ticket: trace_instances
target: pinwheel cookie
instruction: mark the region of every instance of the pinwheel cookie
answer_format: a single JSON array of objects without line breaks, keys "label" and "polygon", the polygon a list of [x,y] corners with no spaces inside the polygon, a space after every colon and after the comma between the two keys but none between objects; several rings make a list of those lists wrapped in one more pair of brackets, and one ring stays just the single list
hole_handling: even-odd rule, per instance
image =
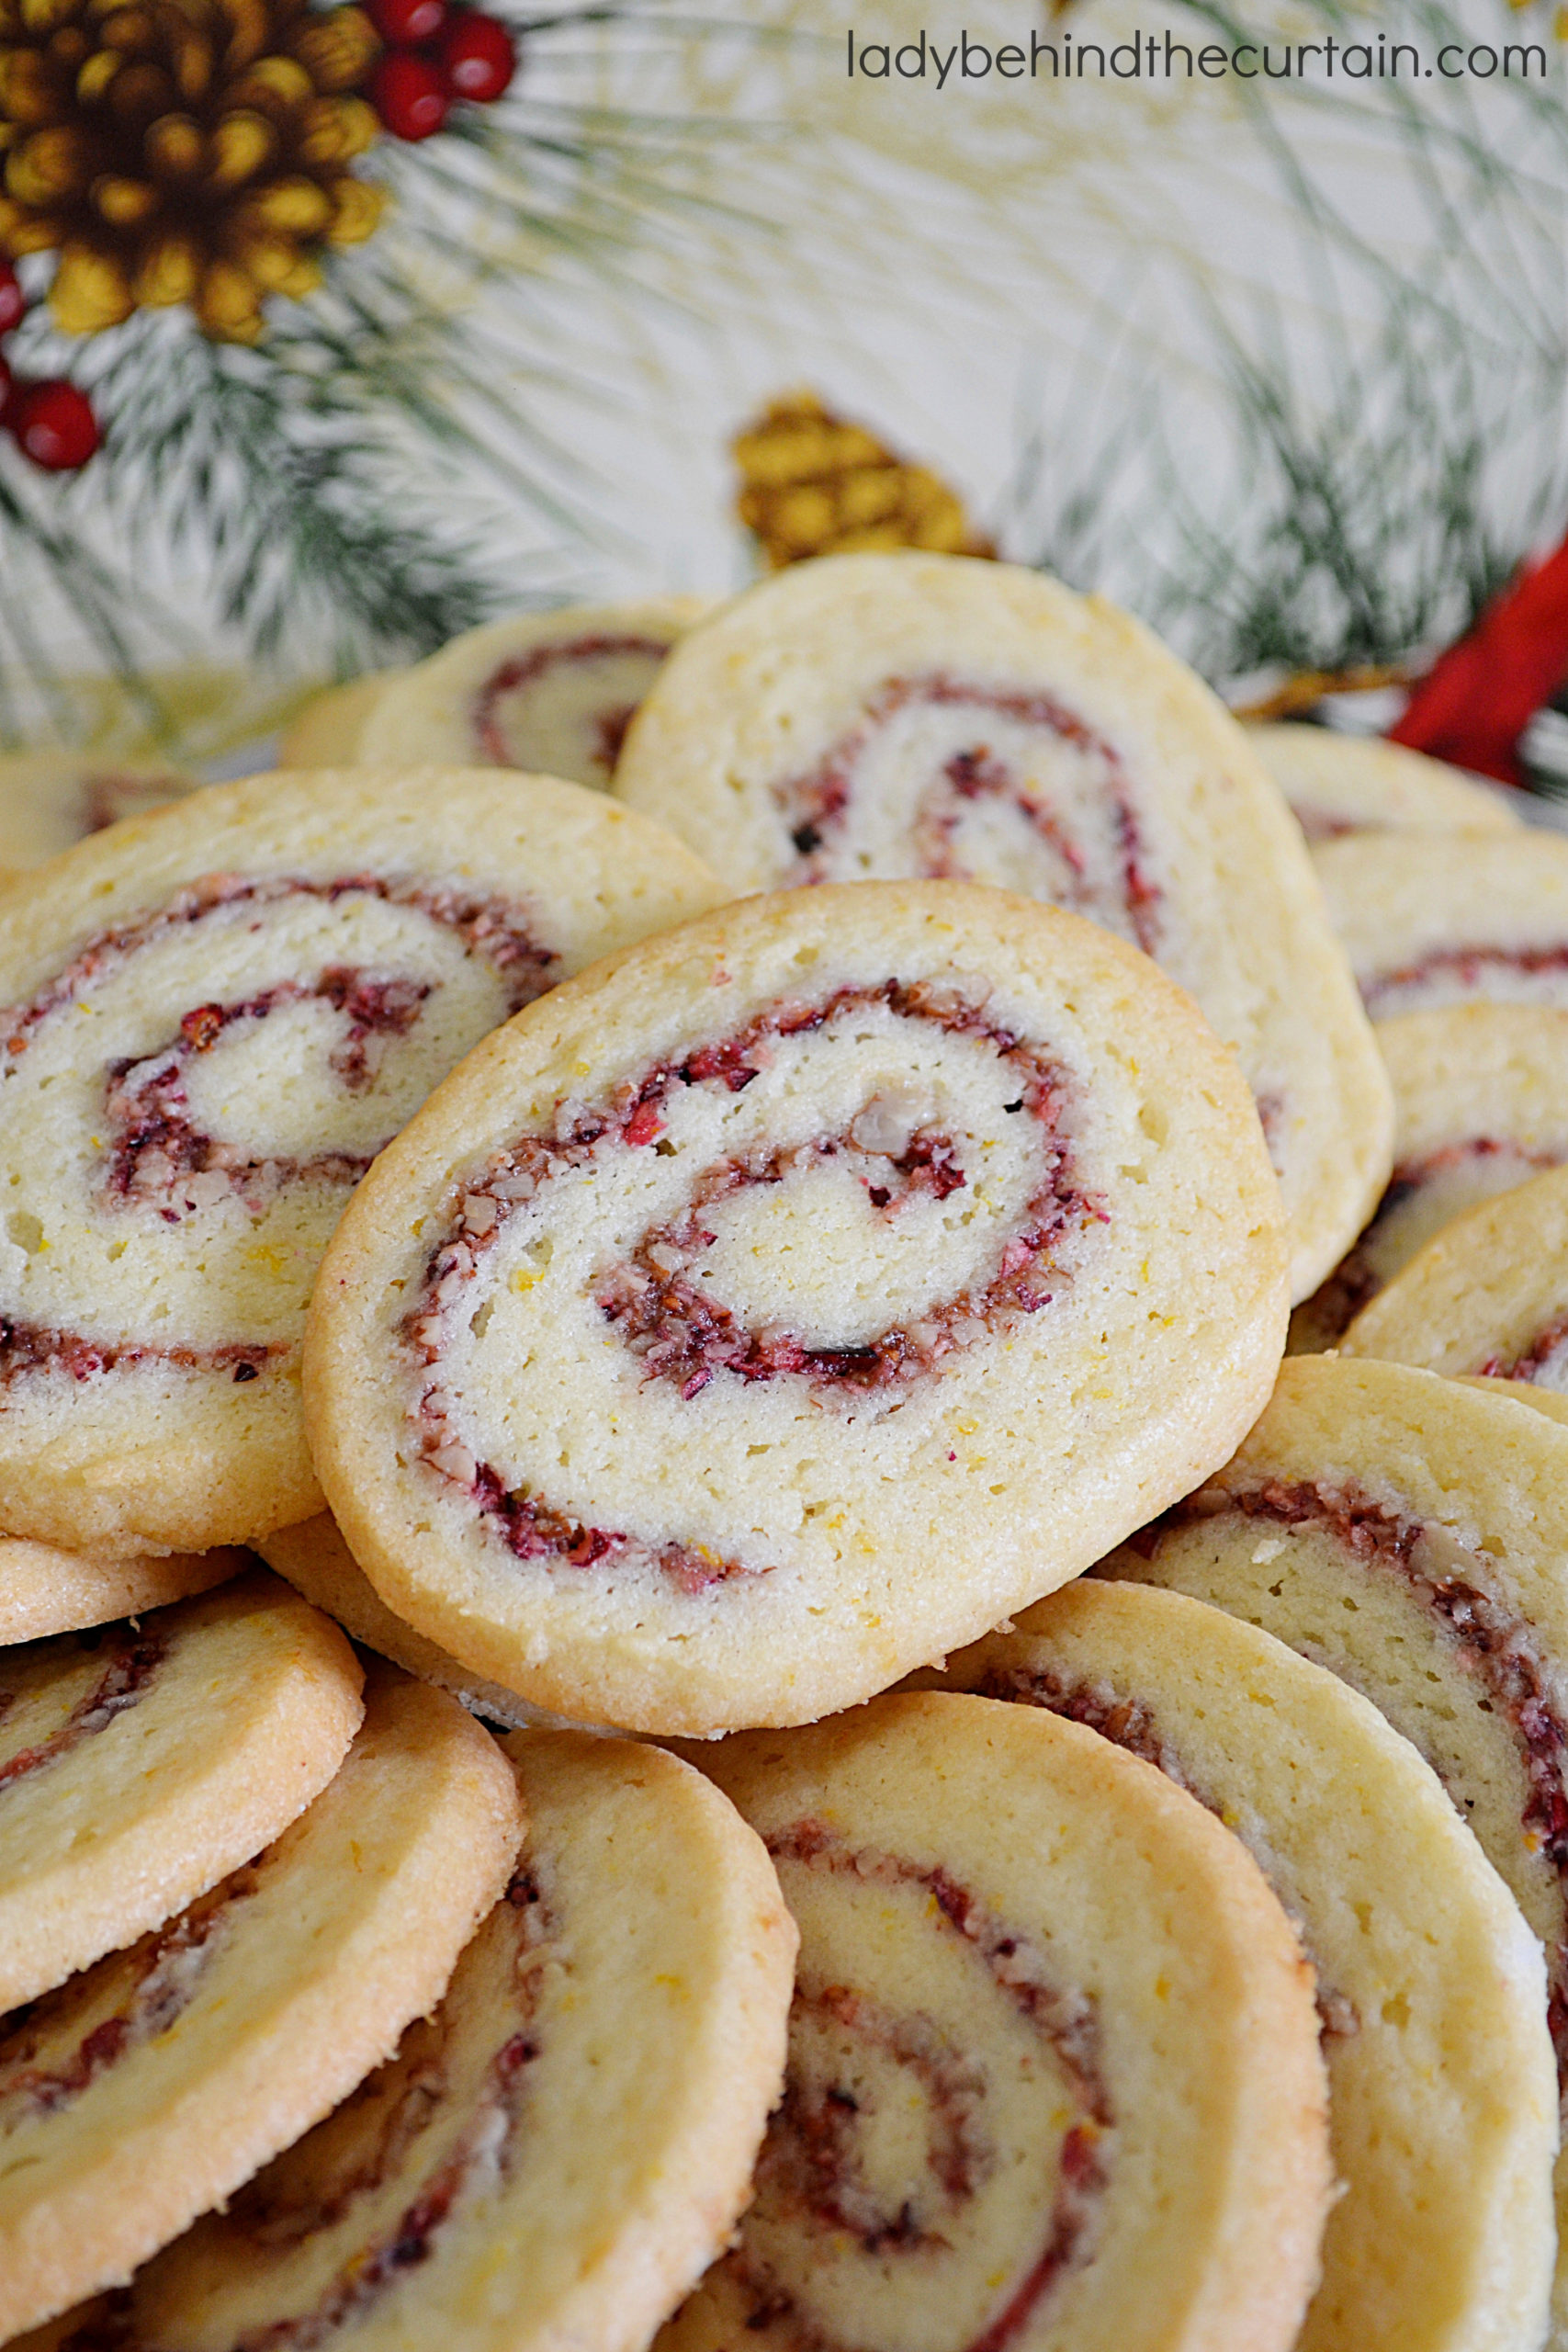
[{"label": "pinwheel cookie", "polygon": [[299,1408],[298,1343],[319,1255],[355,1181],[438,1080],[490,1027],[595,956],[713,903],[718,888],[682,847],[580,787],[542,780],[434,771],[267,776],[206,792],[77,848],[0,910],[0,1523],[11,1532],[87,1551],[193,1550],[243,1540],[321,1509]]},{"label": "pinwheel cookie", "polygon": [[615,783],[617,795],[691,841],[737,890],[873,877],[951,876],[999,885],[1078,910],[1153,956],[1193,997],[1238,1058],[1258,1102],[1292,1224],[1294,1295],[1312,1290],[1362,1225],[1387,1174],[1391,1121],[1385,1082],[1297,830],[1241,730],[1200,681],[1131,618],[1031,571],[981,560],[919,555],[852,555],[794,566],[738,600],[678,646],[633,725]]},{"label": "pinwheel cookie", "polygon": [[1541,831],[1518,829],[1483,836],[1426,835],[1365,836],[1325,844],[1314,854],[1331,918],[1348,953],[1368,1010],[1376,1022],[1472,1000],[1568,1006],[1568,840]]},{"label": "pinwheel cookie", "polygon": [[807,1720],[865,1696],[1089,1565],[1111,1527],[1137,1525],[1222,1460],[1264,1401],[1279,1353],[1284,1294],[1279,1199],[1244,1082],[1193,1007],[1144,958],[1080,919],[973,885],[861,885],[748,900],[598,967],[486,1041],[384,1157],[336,1235],[312,1303],[305,1375],[317,1464],[351,1551],[391,1608],[472,1669],[575,1720],[699,1735],[759,1722]]},{"label": "pinwheel cookie", "polygon": [[0,1652],[0,2011],[11,2010],[160,1924],[275,1839],[333,1777],[361,1721],[361,1668],[339,1628],[260,1570],[208,1596],[88,1636],[73,1634]]},{"label": "pinwheel cookie", "polygon": [[[1568,2082],[1568,1428],[1505,1395],[1401,1365],[1305,1357],[1284,1365],[1274,1400],[1231,1464],[1159,1530],[1147,1561],[1127,1549],[1111,1564],[1113,1573],[1184,1590],[1261,1626],[1359,1690],[1427,1756],[1547,1951],[1550,2018],[1561,2075]],[[1552,2344],[1568,2342],[1568,2158],[1556,2174],[1560,2256]]]},{"label": "pinwheel cookie", "polygon": [[276,764],[282,769],[305,769],[354,764],[357,761],[360,737],[369,713],[389,683],[407,673],[399,667],[372,672],[322,691],[305,704],[282,733]]},{"label": "pinwheel cookie", "polygon": [[352,1555],[332,1514],[324,1512],[289,1528],[276,1531],[258,1546],[266,1559],[305,1599],[336,1621],[355,1640],[422,1679],[452,1692],[471,1712],[494,1724],[516,1727],[559,1723],[516,1694],[464,1668],[459,1662],[402,1621],[382,1600]]},{"label": "pinwheel cookie", "polygon": [[29,869],[122,819],[141,815],[197,789],[197,778],[161,763],[118,763],[75,752],[48,752],[0,755],[0,869]]},{"label": "pinwheel cookie", "polygon": [[1445,763],[1383,740],[1355,737],[1320,726],[1286,723],[1247,726],[1247,737],[1280,788],[1309,841],[1325,840],[1350,833],[1469,833],[1516,829],[1522,821],[1509,796],[1498,788],[1477,783]]},{"label": "pinwheel cookie", "polygon": [[1159,1768],[1222,1818],[1253,1852],[1316,1964],[1335,2171],[1345,2187],[1325,2233],[1322,2278],[1297,2344],[1300,2352],[1513,2352],[1542,2339],[1556,2242],[1550,2185],[1558,2103],[1540,1955],[1513,1901],[1462,1825],[1432,1770],[1368,1702],[1261,1631],[1180,1594],[1087,1578],[1027,1611],[1015,1634],[992,1636],[951,1660],[941,1686],[1043,1707],[1087,1725]]},{"label": "pinwheel cookie", "polygon": [[510,1743],[525,1798],[530,1831],[513,1884],[462,1955],[439,2010],[408,2030],[395,2058],[335,2114],[139,2275],[129,2293],[70,2316],[32,2345],[144,2352],[212,2352],[215,2346],[336,2344],[363,2352],[449,2344],[466,2352],[642,2352],[653,2330],[723,2246],[749,2191],[751,2168],[782,2075],[796,1938],[762,1845],[716,1790],[689,1767],[649,1748],[568,1735],[523,1735]]},{"label": "pinwheel cookie", "polygon": [[129,2277],[131,2270],[320,2119],[391,2052],[403,2030],[439,1998],[459,1951],[510,1878],[523,1826],[515,1781],[492,1741],[447,1695],[377,1668],[368,1690],[366,1721],[335,1780],[278,1840],[156,1933],[0,2022],[0,2326],[8,2337]]},{"label": "pinwheel cookie", "polygon": [[1568,1168],[1549,1170],[1496,1198],[1489,1199],[1446,1225],[1352,1323],[1339,1342],[1343,1354],[1393,1360],[1454,1376],[1490,1375],[1568,1392]]},{"label": "pinwheel cookie", "polygon": [[95,1559],[46,1544],[0,1535],[0,1645],[30,1641],[138,1614],[209,1589],[249,1565],[245,1553],[221,1548],[198,1555],[133,1555]]},{"label": "pinwheel cookie", "polygon": [[1335,1345],[1349,1323],[1451,1219],[1568,1159],[1568,1011],[1547,1007],[1471,1003],[1398,1017],[1380,1025],[1379,1039],[1397,1104],[1394,1174],[1371,1223],[1331,1276],[1292,1317],[1291,1352],[1313,1352]]},{"label": "pinwheel cookie", "polygon": [[703,598],[671,596],[633,603],[531,613],[467,632],[402,675],[388,680],[361,723],[354,759],[371,764],[430,762],[467,765],[483,762],[567,777],[597,789],[607,790],[627,727],[675,641],[710,608]]},{"label": "pinwheel cookie", "polygon": [[762,1835],[802,1934],[788,2073],[738,2241],[658,2341],[657,2352],[795,2352],[800,2346],[928,2351],[1282,2352],[1293,2343],[1314,2277],[1330,2176],[1311,1968],[1251,1859],[1190,1796],[1094,1734],[1034,1711],[962,1696],[895,1696],[807,1731],[721,1742],[700,1759]]}]

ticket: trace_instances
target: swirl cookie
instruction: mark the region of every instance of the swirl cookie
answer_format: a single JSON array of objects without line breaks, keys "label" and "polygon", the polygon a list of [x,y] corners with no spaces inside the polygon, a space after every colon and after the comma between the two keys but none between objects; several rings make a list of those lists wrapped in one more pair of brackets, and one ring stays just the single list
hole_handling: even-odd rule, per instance
[{"label": "swirl cookie", "polygon": [[[1568,1429],[1499,1393],[1391,1363],[1304,1357],[1284,1364],[1275,1398],[1232,1463],[1156,1534],[1150,1558],[1118,1553],[1110,1571],[1187,1592],[1261,1626],[1368,1696],[1431,1763],[1547,1951],[1549,2017],[1562,2082],[1568,2084]],[[1557,2165],[1559,2270],[1554,2290],[1553,2345],[1568,2344],[1568,2155]]]},{"label": "swirl cookie", "polygon": [[410,2028],[395,2057],[334,2114],[139,2275],[129,2293],[62,2321],[45,2340],[75,2352],[203,2352],[261,2345],[278,2352],[331,2342],[367,2352],[459,2342],[463,2352],[637,2352],[724,2245],[749,2193],[751,2169],[783,2071],[796,1937],[762,1846],[717,1791],[691,1768],[645,1747],[535,1733],[510,1742],[529,1815],[529,1835],[510,1888],[465,1951],[434,2017]]},{"label": "swirl cookie", "polygon": [[279,1836],[334,1775],[363,1717],[361,1668],[337,1627],[259,1569],[209,1595],[90,1635],[71,1634],[0,1652],[0,2011],[11,2010],[161,1924]]},{"label": "swirl cookie", "polygon": [[14,872],[40,865],[86,837],[128,818],[141,815],[197,789],[198,778],[161,763],[120,763],[66,751],[0,755],[0,868]]},{"label": "swirl cookie", "polygon": [[1316,1970],[1335,2172],[1345,2187],[1324,2235],[1321,2280],[1296,2346],[1303,2352],[1512,2352],[1542,2340],[1556,2242],[1550,2184],[1558,2123],[1540,1951],[1427,1765],[1363,1698],[1258,1629],[1178,1593],[1081,1579],[1025,1613],[1016,1634],[992,1636],[952,1660],[939,1686],[1038,1706],[1087,1725],[1164,1770],[1246,1842],[1300,1933]]},{"label": "swirl cookie", "polygon": [[602,791],[608,790],[627,727],[675,642],[711,607],[703,598],[671,596],[630,603],[531,613],[469,631],[383,686],[362,722],[353,757],[365,764],[492,764],[562,776]]},{"label": "swirl cookie", "polygon": [[405,669],[390,668],[372,672],[322,691],[303,706],[281,734],[276,765],[280,769],[307,769],[356,764],[360,736],[368,715],[390,682],[406,674]]},{"label": "swirl cookie", "polygon": [[514,1780],[491,1739],[446,1695],[378,1668],[369,1679],[365,1722],[336,1778],[280,1838],[160,1930],[0,2022],[0,2329],[14,2335],[115,2284],[344,2098],[441,1995],[460,1950],[508,1882],[524,1825]]},{"label": "swirl cookie", "polygon": [[1395,1165],[1372,1220],[1330,1277],[1292,1317],[1291,1352],[1316,1352],[1337,1344],[1347,1327],[1453,1218],[1568,1159],[1568,1010],[1480,1002],[1402,1016],[1380,1024],[1379,1040],[1396,1102]]},{"label": "swirl cookie", "polygon": [[714,903],[719,888],[681,845],[576,786],[477,773],[316,773],[220,786],[69,853],[24,897],[0,908],[0,1526],[13,1533],[85,1551],[198,1550],[258,1535],[321,1508],[299,1408],[298,1341],[320,1254],[356,1180],[442,1075],[496,1023],[597,956]]},{"label": "swirl cookie", "polygon": [[457,1659],[416,1632],[387,1607],[353,1557],[332,1514],[324,1512],[309,1521],[272,1532],[258,1547],[269,1564],[311,1604],[335,1620],[355,1640],[422,1679],[452,1692],[469,1711],[491,1722],[514,1728],[560,1723],[511,1691],[464,1668]]},{"label": "swirl cookie", "polygon": [[240,1572],[249,1562],[246,1553],[220,1548],[198,1555],[138,1555],[108,1559],[91,1558],[49,1544],[0,1535],[0,1645],[32,1641],[132,1616],[208,1590]]},{"label": "swirl cookie", "polygon": [[1393,1017],[1476,1000],[1568,1007],[1568,840],[1540,830],[1518,829],[1483,836],[1425,835],[1360,836],[1325,844],[1314,854],[1330,916],[1349,957],[1368,1012],[1380,1024]]},{"label": "swirl cookie", "polygon": [[1354,832],[1470,833],[1516,829],[1523,822],[1507,794],[1473,780],[1445,763],[1381,739],[1357,738],[1322,726],[1281,723],[1247,726],[1247,738],[1281,790],[1309,841],[1325,841]]},{"label": "swirl cookie", "polygon": [[1483,1375],[1568,1392],[1568,1170],[1557,1167],[1450,1221],[1356,1318],[1339,1342],[1341,1353],[1401,1362],[1453,1376]]},{"label": "swirl cookie", "polygon": [[1252,1085],[1292,1223],[1294,1296],[1311,1291],[1366,1220],[1389,1167],[1390,1115],[1385,1082],[1295,827],[1244,736],[1209,690],[1133,619],[1023,569],[970,560],[909,554],[841,556],[795,566],[748,593],[678,646],[630,729],[615,794],[693,842],[737,891],[826,881],[941,876],[994,884],[1077,910],[1153,956],[1196,1000]]},{"label": "swirl cookie", "polygon": [[317,1465],[349,1547],[390,1608],[473,1670],[574,1720],[690,1734],[815,1716],[863,1697],[1089,1565],[1110,1525],[1134,1526],[1224,1458],[1265,1398],[1280,1350],[1284,1285],[1279,1199],[1244,1082],[1193,1007],[1145,960],[1081,920],[995,891],[942,883],[854,886],[746,900],[596,967],[487,1040],[385,1155],[338,1230],[312,1300],[305,1375]]},{"label": "swirl cookie", "polygon": [[1312,1976],[1283,1916],[1245,1849],[1170,1781],[1087,1730],[1036,1712],[963,1696],[898,1694],[806,1731],[724,1741],[700,1759],[762,1836],[802,1935],[787,2075],[738,2240],[658,2341],[655,2352],[897,2352],[914,2344],[940,2352],[1286,2352],[1314,2282],[1330,2177]]}]

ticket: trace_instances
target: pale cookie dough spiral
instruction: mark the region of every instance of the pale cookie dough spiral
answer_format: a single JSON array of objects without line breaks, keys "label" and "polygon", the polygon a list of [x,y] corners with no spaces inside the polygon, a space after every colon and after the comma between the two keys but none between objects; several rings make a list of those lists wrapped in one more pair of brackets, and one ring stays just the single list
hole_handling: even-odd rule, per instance
[{"label": "pale cookie dough spiral", "polygon": [[312,1304],[306,1373],[318,1464],[348,1546],[391,1609],[475,1671],[572,1719],[645,1730],[706,1732],[846,1704],[1076,1570],[1097,1534],[1154,1491],[1185,1492],[1196,1460],[1244,1426],[1277,1359],[1280,1279],[1278,1200],[1241,1080],[1192,1008],[1145,960],[1076,918],[998,893],[941,883],[832,888],[742,902],[558,989],[469,1058],[383,1160],[336,1238]]}]

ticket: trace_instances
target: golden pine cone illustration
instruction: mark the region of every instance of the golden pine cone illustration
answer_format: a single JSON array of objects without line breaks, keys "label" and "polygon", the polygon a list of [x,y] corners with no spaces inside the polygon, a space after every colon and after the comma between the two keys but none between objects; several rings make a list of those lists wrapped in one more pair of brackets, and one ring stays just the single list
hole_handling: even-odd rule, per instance
[{"label": "golden pine cone illustration", "polygon": [[827,552],[910,548],[937,552],[992,555],[994,546],[973,531],[959,496],[928,468],[903,460],[866,429],[831,413],[807,390],[775,400],[732,444],[741,478],[736,512],[760,542],[771,570]]},{"label": "golden pine cone illustration", "polygon": [[357,91],[380,47],[368,17],[354,5],[319,10],[303,0],[0,0],[0,254],[60,253],[49,302],[56,323],[67,333],[89,334],[121,322],[138,307],[190,304],[206,334],[220,341],[254,342],[264,330],[260,304],[267,293],[303,294],[319,281],[321,247],[367,238],[379,219],[381,193],[347,169],[381,131],[378,117]]}]

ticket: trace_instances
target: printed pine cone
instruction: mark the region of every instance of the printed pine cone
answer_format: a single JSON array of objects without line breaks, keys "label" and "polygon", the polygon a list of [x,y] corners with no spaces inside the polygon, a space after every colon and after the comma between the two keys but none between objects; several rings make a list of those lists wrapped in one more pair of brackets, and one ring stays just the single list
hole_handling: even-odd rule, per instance
[{"label": "printed pine cone", "polygon": [[864,428],[833,414],[809,391],[797,391],[771,403],[761,419],[738,435],[732,447],[742,477],[736,512],[761,544],[770,570],[829,552],[912,548],[939,552],[991,555],[995,548],[973,532],[959,497],[929,469],[902,460]]},{"label": "printed pine cone", "polygon": [[190,303],[205,333],[217,339],[254,343],[262,333],[261,300],[271,292],[300,296],[319,281],[321,247],[367,238],[379,219],[381,194],[346,168],[379,134],[378,119],[355,91],[379,49],[370,20],[353,5],[320,11],[301,0],[0,0],[0,253],[59,250],[60,262],[49,300],[55,321],[66,333],[91,334],[120,322],[138,307]]}]

